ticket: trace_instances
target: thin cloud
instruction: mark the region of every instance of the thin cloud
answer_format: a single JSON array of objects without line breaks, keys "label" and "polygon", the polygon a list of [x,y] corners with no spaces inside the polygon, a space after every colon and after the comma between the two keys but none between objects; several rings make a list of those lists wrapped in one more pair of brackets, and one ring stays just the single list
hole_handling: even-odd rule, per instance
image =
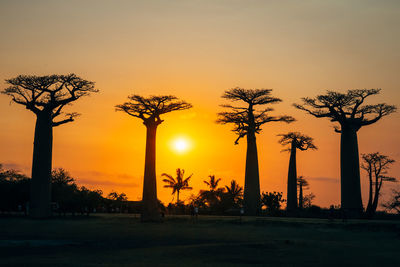
[{"label": "thin cloud", "polygon": [[335,183],[339,183],[339,178],[327,177],[306,177],[306,179],[314,181],[319,181],[326,182]]},{"label": "thin cloud", "polygon": [[[85,171],[81,172],[77,172],[78,174],[76,178],[78,183],[82,183],[90,185],[99,186],[114,186],[133,187],[137,187],[140,185],[134,181],[139,179],[137,177],[124,173],[110,173],[95,171]],[[79,178],[83,176],[85,178]]]}]

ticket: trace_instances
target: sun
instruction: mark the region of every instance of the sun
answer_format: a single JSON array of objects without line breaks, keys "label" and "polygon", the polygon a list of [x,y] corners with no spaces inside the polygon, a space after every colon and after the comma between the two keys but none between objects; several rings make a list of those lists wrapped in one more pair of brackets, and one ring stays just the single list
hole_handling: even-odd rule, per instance
[{"label": "sun", "polygon": [[191,144],[189,140],[187,138],[181,137],[177,137],[179,138],[175,138],[171,143],[171,148],[176,152],[179,154],[182,154],[186,152],[191,149]]}]

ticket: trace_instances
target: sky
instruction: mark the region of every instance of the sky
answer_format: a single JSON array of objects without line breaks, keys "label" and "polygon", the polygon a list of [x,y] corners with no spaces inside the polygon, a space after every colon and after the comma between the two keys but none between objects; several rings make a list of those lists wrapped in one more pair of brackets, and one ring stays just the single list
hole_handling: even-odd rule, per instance
[{"label": "sky", "polygon": [[[89,1],[21,1],[1,0],[0,8],[0,91],[8,86],[3,80],[22,74],[33,75],[63,74],[74,73],[83,78],[95,82],[100,92],[81,99],[65,109],[83,114],[74,122],[54,128],[53,166],[67,169],[80,185],[103,190],[106,195],[112,190],[126,193],[130,200],[140,200],[142,191],[146,129],[140,120],[115,111],[115,105],[125,102],[128,95],[174,95],[192,104],[193,109],[166,114],[157,132],[157,176],[158,196],[165,203],[172,201],[171,189],[163,188],[161,173],[175,174],[176,168],[183,168],[188,175],[193,173],[191,180],[192,191],[182,192],[180,198],[184,200],[207,186],[202,182],[212,175],[222,178],[221,185],[228,185],[233,178],[244,186],[246,141],[242,139],[238,146],[233,144],[236,138],[230,125],[216,125],[217,114],[227,102],[221,96],[225,90],[235,87],[273,89],[272,94],[284,101],[274,105],[275,111],[271,115],[290,115],[298,120],[292,124],[278,123],[265,124],[257,139],[259,158],[261,191],[277,191],[286,193],[286,184],[289,156],[278,143],[278,134],[298,131],[313,137],[319,150],[298,153],[298,174],[308,178],[311,187],[304,192],[316,194],[315,204],[325,207],[340,203],[340,176],[339,153],[340,135],[334,132],[332,123],[326,119],[317,119],[293,107],[292,103],[300,103],[302,97],[313,97],[330,89],[344,92],[348,89],[382,88],[381,94],[370,98],[368,104],[384,102],[400,106],[400,33],[400,2],[359,0],[293,1],[220,0],[116,1],[97,0]],[[35,117],[21,105],[11,104],[8,96],[0,94],[0,163],[30,175]],[[398,132],[400,128],[399,111],[358,132],[360,153],[380,152],[396,160],[390,171],[391,176],[400,177],[400,141]],[[174,150],[170,143],[179,138],[188,140],[190,147],[185,153]],[[366,173],[361,170],[363,201],[367,201]],[[388,184],[383,187],[385,199],[396,186]]]}]

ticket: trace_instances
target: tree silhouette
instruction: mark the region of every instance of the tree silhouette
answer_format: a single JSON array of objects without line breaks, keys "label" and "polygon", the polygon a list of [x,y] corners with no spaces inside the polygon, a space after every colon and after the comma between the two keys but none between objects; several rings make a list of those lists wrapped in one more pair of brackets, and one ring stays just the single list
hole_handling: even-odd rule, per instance
[{"label": "tree silhouette", "polygon": [[192,174],[186,178],[184,178],[184,174],[185,172],[182,168],[182,171],[179,167],[176,171],[176,179],[170,175],[165,173],[161,174],[163,175],[161,176],[168,177],[162,181],[168,184],[164,185],[165,188],[172,188],[172,195],[177,194],[177,199],[176,203],[179,204],[179,196],[180,190],[190,190],[193,188],[189,186],[189,181],[193,174]]},{"label": "tree silhouette", "polygon": [[128,97],[130,101],[116,106],[116,110],[124,112],[131,116],[142,119],[143,123],[146,127],[147,131],[146,142],[146,148],[145,165],[143,189],[143,207],[141,219],[143,221],[160,221],[160,216],[157,199],[156,178],[155,164],[156,162],[156,133],[157,127],[164,121],[159,117],[163,114],[175,111],[188,109],[192,107],[192,105],[184,101],[180,101],[174,96],[157,96],[143,97],[139,95],[132,95]]},{"label": "tree silhouette", "polygon": [[387,176],[387,171],[390,167],[395,161],[387,156],[383,155],[378,152],[367,154],[362,154],[363,164],[360,166],[367,172],[369,181],[369,197],[366,212],[369,217],[371,217],[375,214],[378,204],[380,192],[383,182],[397,182],[397,178]]},{"label": "tree silhouette", "polygon": [[312,207],[312,204],[315,197],[315,196],[312,192],[308,194],[303,196],[303,208],[308,208]]},{"label": "tree silhouette", "polygon": [[303,201],[303,190],[307,189],[309,188],[309,184],[307,180],[302,176],[299,176],[297,179],[297,185],[299,188],[299,208],[302,209],[304,208]]},{"label": "tree silhouette", "polygon": [[268,113],[274,110],[271,108],[264,108],[261,110],[256,110],[256,107],[281,102],[281,99],[270,96],[272,89],[251,89],[233,88],[225,92],[221,97],[235,102],[238,101],[244,102],[242,106],[221,105],[231,111],[218,113],[219,118],[216,123],[225,124],[234,124],[234,131],[238,136],[235,142],[236,145],[240,139],[247,136],[247,145],[246,164],[245,177],[244,200],[245,212],[249,215],[255,215],[259,214],[260,208],[260,192],[259,173],[257,149],[256,138],[256,134],[261,133],[261,126],[266,123],[279,121],[289,123],[295,120],[289,116],[269,116]]},{"label": "tree silhouette", "polygon": [[205,199],[211,209],[215,209],[217,204],[219,201],[221,196],[224,191],[224,188],[217,188],[219,183],[221,180],[221,178],[216,179],[215,175],[209,175],[209,181],[205,180],[203,181],[209,188],[209,190],[202,190],[201,189],[200,194],[204,200]]},{"label": "tree silhouette", "polygon": [[296,155],[297,149],[304,151],[310,149],[318,149],[313,143],[313,138],[310,137],[297,132],[290,132],[286,134],[277,135],[283,137],[279,141],[279,143],[285,146],[290,145],[290,148],[285,149],[284,151],[290,151],[290,155],[288,175],[287,188],[287,211],[294,211],[297,207],[297,176]]},{"label": "tree silhouette", "polygon": [[263,206],[265,206],[268,213],[273,214],[278,212],[281,206],[281,203],[286,202],[284,201],[282,192],[277,192],[273,191],[275,192],[263,192],[261,196],[261,202]]},{"label": "tree silhouette", "polygon": [[53,141],[53,127],[74,121],[74,118],[80,114],[76,113],[65,113],[63,118],[57,121],[55,120],[63,115],[62,109],[67,105],[77,100],[82,97],[98,91],[94,87],[94,83],[83,79],[72,73],[67,75],[54,75],[44,76],[22,75],[10,79],[6,79],[6,83],[11,85],[2,91],[2,93],[10,96],[13,102],[24,106],[36,115],[36,122],[34,140],[30,209],[30,216],[38,218],[42,218],[50,216],[51,212],[50,202],[51,196],[52,145]]},{"label": "tree silhouette", "polygon": [[398,190],[392,190],[393,192],[392,198],[386,203],[382,204],[382,206],[386,208],[388,210],[393,210],[400,214],[400,191]]},{"label": "tree silhouette", "polygon": [[304,104],[294,104],[295,107],[308,113],[318,118],[328,118],[333,122],[338,122],[340,127],[336,126],[335,131],[341,134],[341,148],[340,152],[341,172],[341,205],[344,210],[348,211],[355,216],[358,216],[363,210],[361,195],[359,158],[357,133],[361,127],[373,124],[382,118],[396,111],[396,106],[384,104],[367,105],[363,105],[366,98],[380,93],[380,89],[359,89],[355,90],[348,90],[346,94],[332,91],[327,91],[326,95],[319,95],[314,98],[302,98]]},{"label": "tree silhouette", "polygon": [[230,184],[230,186],[225,186],[226,190],[226,194],[233,205],[235,205],[241,201],[242,200],[243,192],[243,188],[234,180],[232,180]]}]

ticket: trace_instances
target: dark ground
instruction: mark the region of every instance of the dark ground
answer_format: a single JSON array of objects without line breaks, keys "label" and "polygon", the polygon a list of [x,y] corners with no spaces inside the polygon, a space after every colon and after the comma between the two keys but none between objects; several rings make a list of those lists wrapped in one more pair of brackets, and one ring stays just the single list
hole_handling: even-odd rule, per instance
[{"label": "dark ground", "polygon": [[196,266],[235,266],[251,264],[277,266],[400,266],[400,221],[365,221],[351,220],[346,223],[338,220],[331,222],[321,219],[269,218],[245,218],[241,224],[238,217],[200,216],[198,221],[194,224],[188,216],[167,217],[164,223],[157,224],[151,223],[141,224],[137,216],[129,215],[97,215],[88,217],[55,218],[47,220],[33,220],[21,217],[0,217],[0,266],[126,266],[130,265],[141,266],[147,265]]}]

